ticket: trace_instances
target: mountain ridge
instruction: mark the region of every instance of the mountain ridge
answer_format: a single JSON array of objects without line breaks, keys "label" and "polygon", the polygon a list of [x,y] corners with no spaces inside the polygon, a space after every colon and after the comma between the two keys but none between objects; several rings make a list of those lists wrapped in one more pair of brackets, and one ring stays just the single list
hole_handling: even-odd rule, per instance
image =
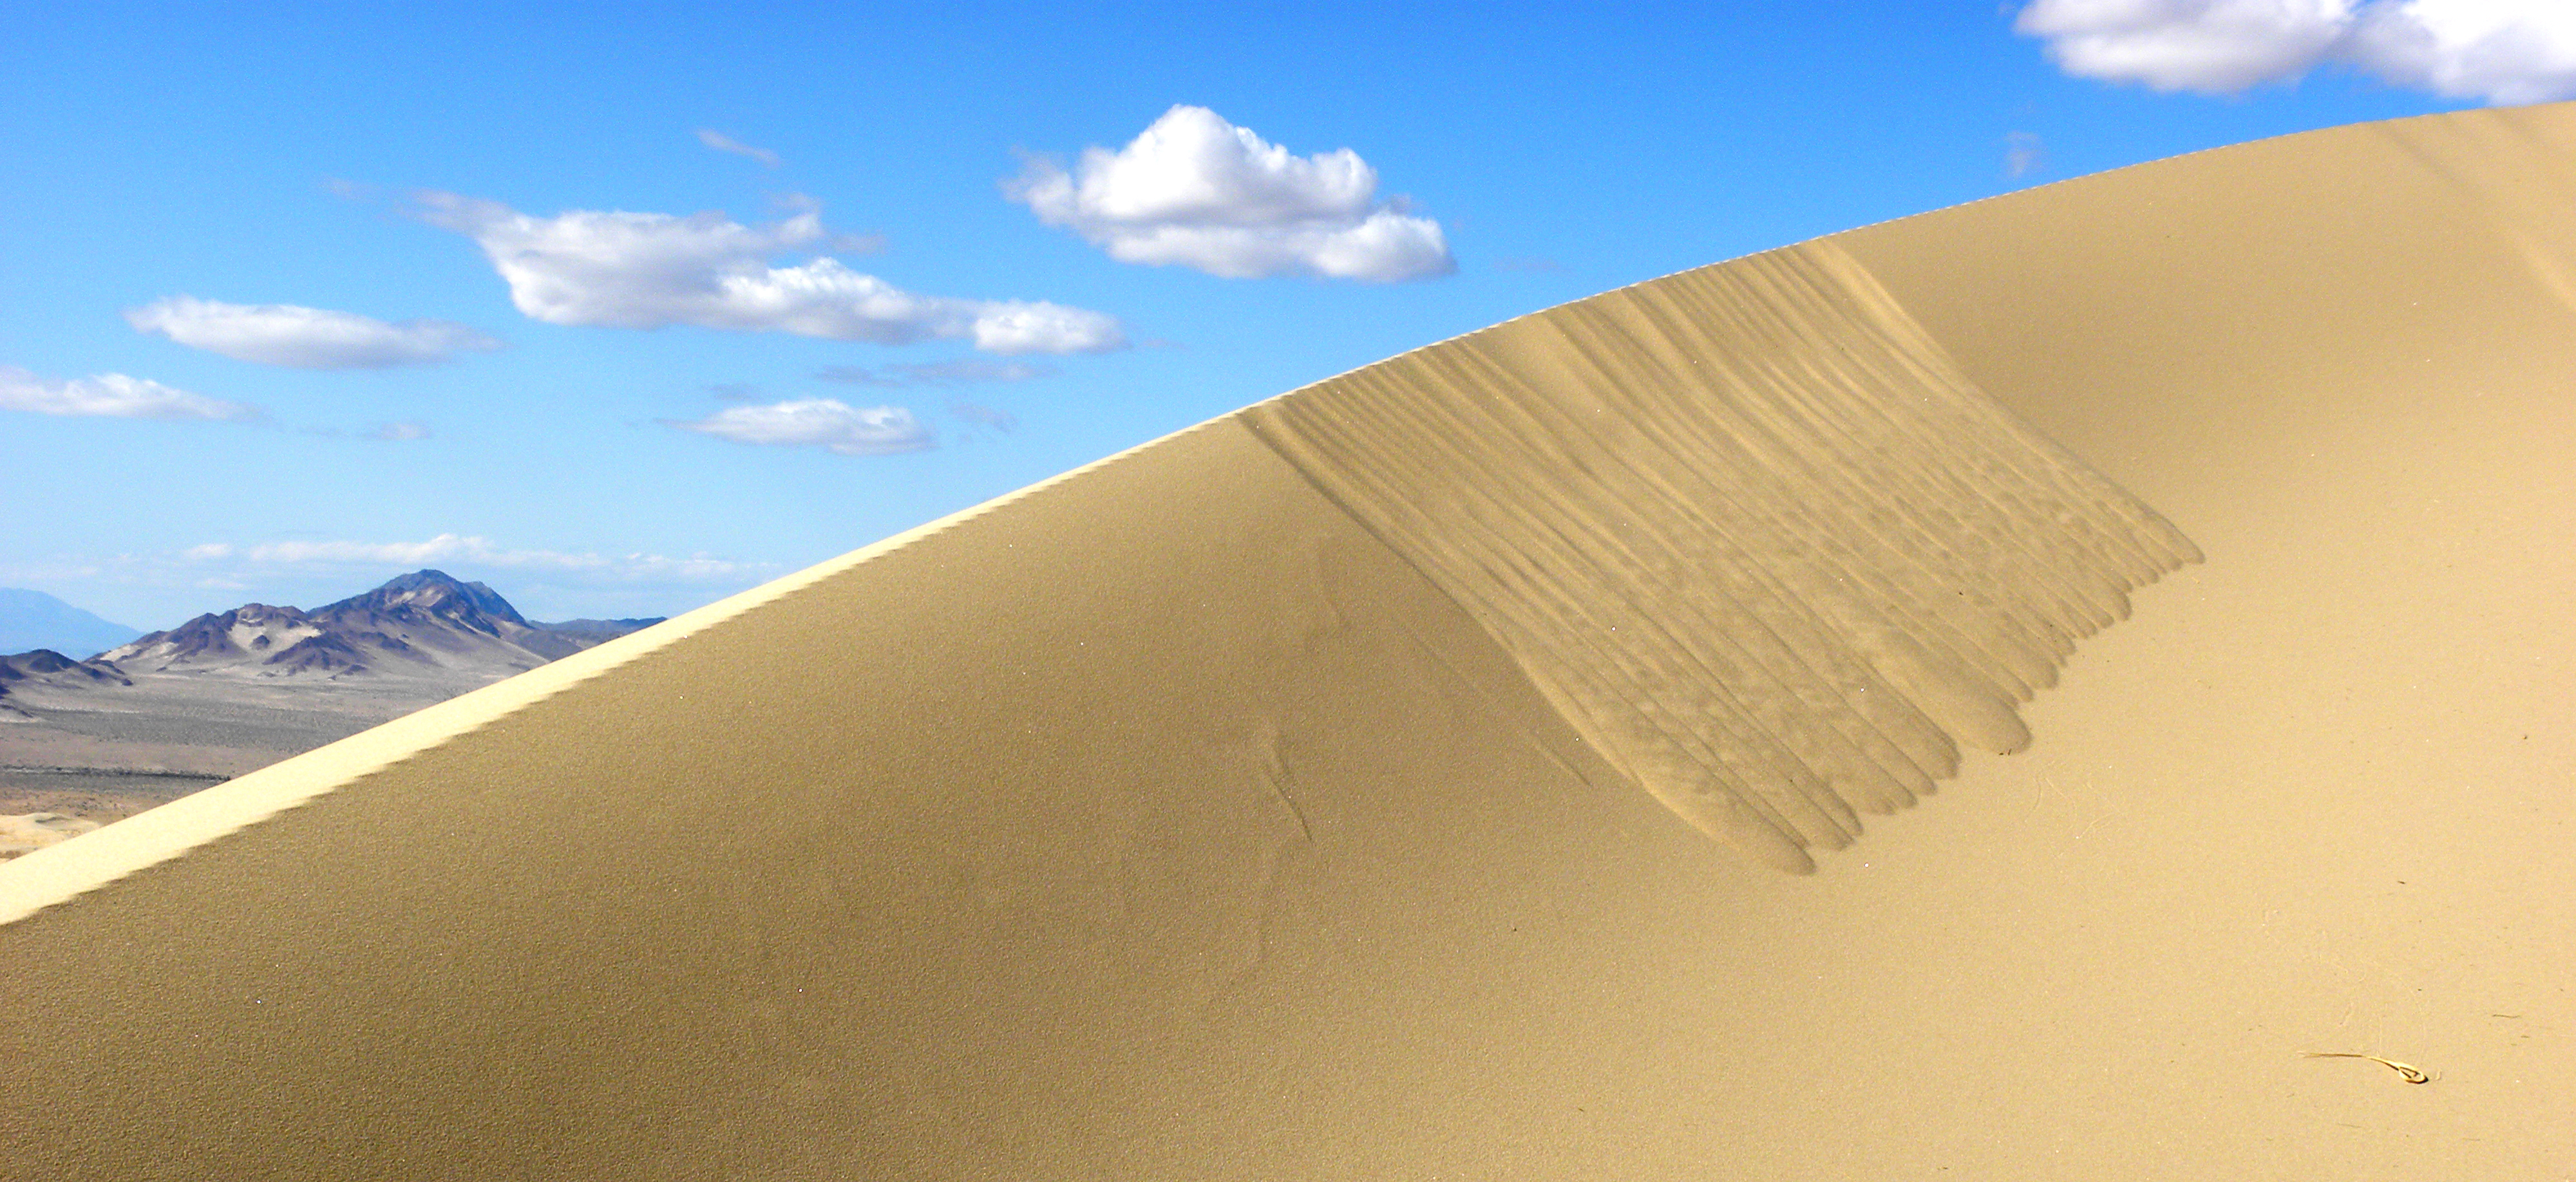
[{"label": "mountain ridge", "polygon": [[42,650],[95,654],[143,635],[144,630],[112,622],[46,593],[24,588],[0,588],[0,652],[18,653]]},{"label": "mountain ridge", "polygon": [[171,629],[150,633],[98,654],[93,660],[126,672],[221,674],[232,676],[345,678],[365,674],[450,680],[457,674],[473,676],[524,671],[661,620],[576,620],[562,626],[530,621],[488,584],[464,581],[432,568],[401,575],[369,590],[310,610],[253,602],[219,613],[205,613]]}]

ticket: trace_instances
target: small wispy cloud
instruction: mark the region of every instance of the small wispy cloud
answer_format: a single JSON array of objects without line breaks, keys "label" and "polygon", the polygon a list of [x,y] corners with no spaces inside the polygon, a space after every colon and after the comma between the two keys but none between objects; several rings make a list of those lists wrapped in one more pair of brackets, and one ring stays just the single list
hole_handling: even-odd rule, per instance
[{"label": "small wispy cloud", "polygon": [[142,419],[247,421],[263,417],[255,407],[200,395],[152,381],[114,372],[64,380],[45,379],[19,366],[0,366],[0,408],[59,416],[138,418]]},{"label": "small wispy cloud", "polygon": [[682,558],[642,553],[619,555],[503,547],[481,536],[444,533],[418,542],[368,542],[344,540],[292,540],[251,544],[209,543],[187,548],[180,557],[191,564],[225,563],[258,567],[416,567],[432,564],[474,565],[493,568],[584,573],[620,580],[667,581],[731,581],[768,574],[777,564],[745,563],[702,555]]},{"label": "small wispy cloud", "polygon": [[1027,157],[1021,174],[1003,183],[1006,197],[1026,205],[1047,225],[1073,230],[1118,261],[1151,265],[1183,265],[1229,279],[1287,274],[1393,282],[1448,275],[1457,269],[1438,221],[1409,214],[1404,199],[1377,200],[1378,173],[1350,148],[1300,157],[1201,106],[1174,106],[1124,148],[1086,147],[1072,171],[1043,156]]},{"label": "small wispy cloud", "polygon": [[241,305],[201,299],[182,294],[124,311],[125,318],[137,331],[160,335],[177,343],[249,362],[307,369],[378,368],[449,361],[459,353],[498,350],[500,341],[460,323],[427,319],[388,322],[351,313],[291,305]]},{"label": "small wispy cloud", "polygon": [[704,146],[717,151],[743,156],[759,162],[769,168],[775,169],[783,163],[779,154],[772,150],[746,144],[715,130],[700,128],[694,134]]},{"label": "small wispy cloud", "polygon": [[906,408],[891,406],[854,408],[835,399],[805,399],[766,405],[728,407],[698,421],[660,420],[667,426],[741,443],[768,446],[817,446],[838,454],[856,456],[880,455],[924,450],[936,446],[935,436]]},{"label": "small wispy cloud", "polygon": [[2004,172],[2007,177],[2018,179],[2044,167],[2046,162],[2046,149],[2041,137],[2034,133],[2013,130],[2005,136]]},{"label": "small wispy cloud", "polygon": [[433,437],[431,429],[424,424],[406,421],[385,424],[366,434],[364,438],[377,441],[396,442],[421,440]]},{"label": "small wispy cloud", "polygon": [[2389,83],[2449,97],[2503,104],[2533,103],[2576,96],[2576,5],[2563,0],[2034,0],[2015,17],[2016,32],[2045,39],[2048,55],[2068,74],[2170,90],[2232,95],[2262,84],[2291,81],[2326,63],[2339,63]]},{"label": "small wispy cloud", "polygon": [[865,386],[888,387],[949,387],[969,384],[1022,382],[1053,376],[1060,371],[1052,365],[1020,361],[996,362],[971,357],[932,363],[894,363],[872,368],[848,365],[826,366],[814,374],[817,379]]},{"label": "small wispy cloud", "polygon": [[744,226],[712,211],[683,218],[665,214],[577,210],[546,218],[523,214],[497,202],[438,192],[416,193],[420,219],[473,239],[508,286],[520,312],[551,324],[647,329],[679,324],[739,331],[779,331],[820,338],[898,345],[934,339],[968,340],[980,351],[1001,355],[1095,353],[1127,347],[1123,329],[1113,315],[1043,301],[966,299],[912,294],[825,256],[791,267],[769,266],[771,256],[823,244],[830,238],[812,201],[797,201],[798,213],[763,227]]},{"label": "small wispy cloud", "polygon": [[1016,417],[1004,411],[963,401],[951,401],[948,406],[949,412],[957,418],[989,427],[1006,434],[1014,430],[1017,424]]}]

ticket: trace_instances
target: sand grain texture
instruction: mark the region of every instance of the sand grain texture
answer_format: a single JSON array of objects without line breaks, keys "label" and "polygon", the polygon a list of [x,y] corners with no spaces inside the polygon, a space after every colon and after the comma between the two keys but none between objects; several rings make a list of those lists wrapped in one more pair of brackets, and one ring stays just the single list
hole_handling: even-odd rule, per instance
[{"label": "sand grain texture", "polygon": [[[2561,1178],[2576,1169],[2571,782],[2576,784],[2576,303],[2576,106],[2352,127],[2195,155],[1884,225],[1547,311],[1233,415],[728,602],[0,866],[0,991],[40,1016],[0,1059],[0,1154],[13,1177],[788,1178]],[[1702,827],[1786,865],[1939,777],[1942,735],[1961,750],[1942,792],[1794,877],[1739,856]],[[830,655],[807,681],[743,674],[776,645]],[[1867,441],[1852,413],[1944,390]],[[1753,821],[1693,811],[1714,770]],[[2432,1073],[2420,1087],[2373,1063],[2305,1052],[2380,1054]],[[1601,426],[1556,419],[1591,390]],[[1817,555],[1865,590],[1826,591]]]}]

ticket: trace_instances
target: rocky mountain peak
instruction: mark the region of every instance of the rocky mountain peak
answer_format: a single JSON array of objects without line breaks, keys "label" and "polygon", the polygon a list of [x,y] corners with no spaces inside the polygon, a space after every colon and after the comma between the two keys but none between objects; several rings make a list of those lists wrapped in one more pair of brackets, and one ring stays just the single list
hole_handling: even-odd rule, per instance
[{"label": "rocky mountain peak", "polygon": [[441,617],[488,634],[498,634],[503,623],[522,630],[533,626],[505,599],[482,582],[464,582],[438,570],[426,569],[396,577],[372,590],[316,609],[312,614],[317,617],[342,617],[360,614],[402,615],[420,613]]},{"label": "rocky mountain peak", "polygon": [[103,659],[132,662],[135,669],[158,673],[225,672],[232,676],[341,678],[377,674],[469,682],[488,681],[556,659],[660,620],[577,621],[566,627],[532,622],[485,583],[461,581],[441,571],[425,569],[394,578],[371,590],[312,610],[256,604],[198,617],[172,630],[150,634],[102,655]]}]

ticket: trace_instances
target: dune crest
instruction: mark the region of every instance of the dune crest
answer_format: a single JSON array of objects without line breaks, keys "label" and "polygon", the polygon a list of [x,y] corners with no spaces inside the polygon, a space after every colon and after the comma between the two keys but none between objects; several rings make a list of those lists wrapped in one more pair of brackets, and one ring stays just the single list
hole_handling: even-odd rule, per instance
[{"label": "dune crest", "polygon": [[1959,748],[2014,752],[2030,741],[2013,705],[2049,683],[2075,641],[2128,614],[2127,592],[2201,556],[2165,519],[1986,397],[1866,272],[1830,243],[1815,243],[1664,278],[1429,347],[1248,409],[1246,422],[1318,487],[1474,615],[1583,737],[1615,766],[1693,824],[1786,871],[1812,871],[1810,847],[1842,848],[1861,832],[1860,813],[1891,813],[1958,770]]}]

